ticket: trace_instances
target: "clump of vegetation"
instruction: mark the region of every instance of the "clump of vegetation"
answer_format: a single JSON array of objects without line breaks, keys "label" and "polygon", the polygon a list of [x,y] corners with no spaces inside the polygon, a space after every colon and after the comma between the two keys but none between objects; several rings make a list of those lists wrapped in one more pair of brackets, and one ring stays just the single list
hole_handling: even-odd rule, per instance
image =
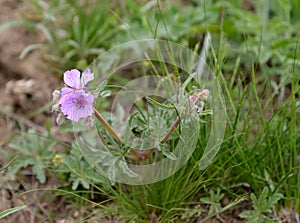
[{"label": "clump of vegetation", "polygon": [[[297,0],[287,1],[283,0],[267,1],[260,0],[196,1],[171,3],[159,1],[146,2],[129,0],[103,4],[96,1],[79,1],[57,0],[53,1],[31,0],[33,15],[24,14],[24,20],[1,25],[0,29],[22,24],[28,28],[41,31],[45,37],[44,42],[28,46],[22,53],[22,59],[32,50],[41,49],[50,67],[62,76],[63,72],[75,67],[84,72],[87,67],[95,70],[95,78],[110,76],[98,86],[85,82],[81,87],[71,86],[65,81],[69,94],[65,97],[60,91],[56,104],[61,116],[73,121],[71,114],[61,109],[70,99],[86,98],[88,90],[101,99],[95,101],[88,114],[101,122],[94,125],[101,140],[108,150],[92,152],[86,157],[77,143],[68,142],[71,146],[62,145],[63,149],[55,147],[56,141],[50,132],[38,134],[33,130],[21,131],[22,136],[11,141],[10,146],[17,153],[17,157],[8,168],[8,174],[22,174],[22,168],[31,169],[41,184],[45,184],[50,172],[64,183],[57,185],[59,194],[64,195],[72,202],[81,199],[85,205],[89,203],[100,208],[90,214],[96,216],[117,216],[128,221],[143,222],[150,220],[164,222],[177,222],[193,219],[204,221],[218,217],[247,200],[249,205],[236,218],[244,218],[251,222],[273,222],[277,220],[276,213],[285,208],[300,210],[300,124],[299,81],[300,77],[299,44],[299,15],[300,5]],[[117,181],[121,171],[129,178],[136,175],[126,164],[152,164],[166,158],[174,161],[178,158],[174,152],[177,144],[183,139],[183,144],[190,145],[181,123],[185,121],[189,124],[193,122],[200,126],[196,137],[196,147],[185,164],[168,178],[146,185],[125,185]],[[211,109],[204,99],[196,112],[191,115],[187,105],[190,99],[197,91],[204,90],[201,82],[197,83],[191,76],[200,66],[205,72],[210,70],[221,89],[225,108],[221,107],[224,117],[223,123],[226,128],[223,136],[217,144],[220,148],[214,158],[214,149],[210,150],[211,162],[207,168],[198,169],[212,129],[216,128],[212,119],[218,110]],[[115,106],[116,116],[109,116],[108,105],[131,80],[151,73],[161,78],[169,78],[179,85],[169,101],[153,97],[144,97],[133,106],[128,126],[121,126],[118,133],[110,125],[121,123],[126,118],[124,109]],[[189,71],[158,61],[151,61],[144,47],[130,50],[124,56],[110,54],[112,49],[122,43],[143,38],[153,38],[175,42],[200,54],[204,63],[191,61]],[[156,139],[149,153],[134,150],[134,144],[121,144],[119,136],[120,131],[129,143],[132,135],[143,139],[150,137]],[[139,52],[144,58],[142,65],[123,66],[119,71],[115,69],[122,59]],[[170,62],[178,59],[181,66],[185,61],[182,52],[169,51]],[[106,173],[102,173],[96,164],[91,166],[91,158],[99,158]],[[66,123],[59,131],[62,135],[73,129]],[[162,131],[162,125],[173,126],[171,133]],[[158,48],[155,55],[164,56],[162,48]],[[103,65],[102,72],[97,73],[97,65]],[[88,128],[81,126],[79,137]],[[93,146],[97,141],[90,135]],[[102,55],[110,55],[107,61]],[[84,78],[83,72],[78,80]],[[230,200],[224,205],[224,199]],[[80,104],[80,109],[86,105]]]}]

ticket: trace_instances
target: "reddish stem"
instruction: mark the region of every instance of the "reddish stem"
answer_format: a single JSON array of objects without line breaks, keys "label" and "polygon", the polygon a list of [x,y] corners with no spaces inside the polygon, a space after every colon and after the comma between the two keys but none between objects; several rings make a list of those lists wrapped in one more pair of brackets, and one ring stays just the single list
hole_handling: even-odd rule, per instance
[{"label": "reddish stem", "polygon": [[105,127],[118,142],[121,142],[121,140],[117,133],[115,131],[103,117],[95,108],[93,108],[95,115],[97,118]]},{"label": "reddish stem", "polygon": [[[97,118],[105,127],[119,143],[121,140],[117,133],[116,132],[103,117],[98,111],[94,108],[95,115]],[[131,154],[132,153],[140,160],[146,159],[149,155],[154,149],[154,148],[149,149],[151,150],[143,151],[137,151],[136,149],[132,148],[130,150]],[[169,138],[176,128],[177,126],[180,122],[180,119],[177,115],[176,119],[170,128],[167,134],[161,139],[161,143],[165,143]],[[199,95],[195,94],[191,96],[190,101],[190,105],[191,105],[195,104],[198,99],[203,100],[205,96],[206,97],[208,93],[207,90],[203,90],[205,91],[201,91]],[[186,111],[184,110],[180,113],[182,114]]]}]

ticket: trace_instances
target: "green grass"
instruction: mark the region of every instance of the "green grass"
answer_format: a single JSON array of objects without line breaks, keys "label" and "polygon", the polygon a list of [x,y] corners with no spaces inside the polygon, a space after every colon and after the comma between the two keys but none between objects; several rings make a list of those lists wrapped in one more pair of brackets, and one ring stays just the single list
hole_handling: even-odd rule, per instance
[{"label": "green grass", "polygon": [[[277,210],[286,207],[293,207],[299,211],[299,190],[300,186],[299,177],[299,148],[300,142],[299,127],[299,106],[296,102],[295,95],[300,93],[297,79],[292,78],[291,93],[282,101],[277,98],[278,96],[273,94],[273,89],[268,83],[258,84],[256,71],[253,69],[251,80],[246,84],[238,82],[230,86],[225,79],[225,75],[219,72],[218,76],[223,87],[225,99],[227,103],[227,129],[223,144],[214,162],[204,172],[198,169],[197,162],[202,154],[202,150],[198,148],[189,162],[175,174],[164,181],[146,186],[118,186],[119,193],[115,197],[115,201],[121,208],[120,214],[130,219],[145,221],[153,212],[165,221],[178,219],[178,211],[185,212],[193,203],[201,203],[200,198],[207,195],[209,189],[216,190],[220,188],[226,192],[226,196],[233,198],[249,197],[248,189],[259,195],[265,186],[270,187],[270,194],[281,193],[285,196]],[[216,59],[216,67],[222,66],[221,62]],[[242,73],[232,77],[239,79]],[[204,138],[204,133],[198,137]]]}]

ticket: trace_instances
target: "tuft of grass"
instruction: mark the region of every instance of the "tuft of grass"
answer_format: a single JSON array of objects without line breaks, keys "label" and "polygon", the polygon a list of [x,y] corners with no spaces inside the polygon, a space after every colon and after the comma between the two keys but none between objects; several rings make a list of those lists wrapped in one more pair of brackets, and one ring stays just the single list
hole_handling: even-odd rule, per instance
[{"label": "tuft of grass", "polygon": [[23,21],[19,21],[22,26],[24,24],[38,30],[41,30],[45,38],[44,42],[30,45],[24,49],[20,57],[23,59],[31,51],[39,49],[44,50],[45,59],[49,62],[49,67],[60,73],[75,66],[83,70],[100,54],[111,47],[116,33],[121,31],[120,27],[115,17],[110,11],[111,3],[108,1],[104,1],[100,4],[92,0],[82,1],[55,0],[49,2],[41,0],[31,0],[29,9],[32,13],[23,15]]}]

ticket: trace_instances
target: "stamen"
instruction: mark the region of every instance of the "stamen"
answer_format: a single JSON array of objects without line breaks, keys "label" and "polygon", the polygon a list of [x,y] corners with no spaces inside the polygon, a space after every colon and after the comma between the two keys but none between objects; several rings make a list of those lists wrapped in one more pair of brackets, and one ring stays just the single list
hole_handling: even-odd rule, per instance
[{"label": "stamen", "polygon": [[79,109],[84,108],[87,103],[87,102],[83,96],[82,95],[80,96],[72,99],[72,103]]}]

